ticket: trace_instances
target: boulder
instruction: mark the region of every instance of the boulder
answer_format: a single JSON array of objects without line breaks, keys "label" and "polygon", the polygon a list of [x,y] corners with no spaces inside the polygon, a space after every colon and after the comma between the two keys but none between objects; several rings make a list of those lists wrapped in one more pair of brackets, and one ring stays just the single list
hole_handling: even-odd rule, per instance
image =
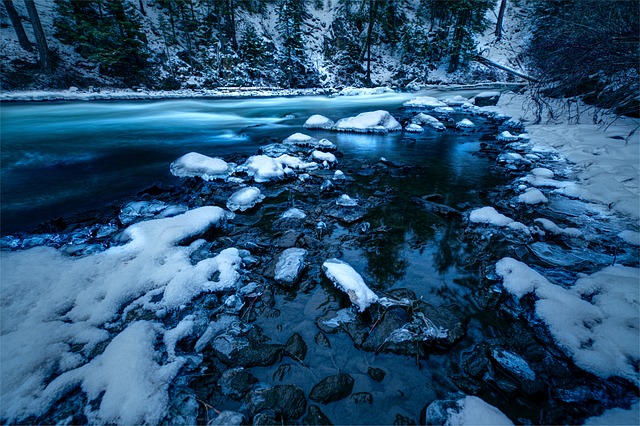
[{"label": "boulder", "polygon": [[297,386],[292,384],[286,385],[277,385],[272,387],[256,389],[249,393],[245,400],[248,412],[253,417],[264,411],[271,410],[275,413],[276,419],[280,418],[284,421],[295,420],[304,414],[306,407],[306,398],[303,390]]},{"label": "boulder", "polygon": [[474,97],[474,102],[476,106],[480,107],[489,106],[496,106],[501,96],[500,92],[490,91],[492,92],[482,92],[478,94]]},{"label": "boulder", "polygon": [[355,382],[352,376],[344,373],[340,373],[325,378],[313,387],[309,395],[309,398],[314,401],[325,404],[343,399],[347,397],[351,394]]}]

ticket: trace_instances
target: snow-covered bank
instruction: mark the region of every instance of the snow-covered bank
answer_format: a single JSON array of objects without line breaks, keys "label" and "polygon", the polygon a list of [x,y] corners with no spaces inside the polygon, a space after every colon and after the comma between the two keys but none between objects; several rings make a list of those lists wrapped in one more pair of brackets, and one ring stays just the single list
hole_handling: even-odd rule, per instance
[{"label": "snow-covered bank", "polygon": [[[554,188],[557,192],[570,197],[604,205],[612,211],[627,216],[637,227],[640,217],[640,133],[634,132],[640,124],[640,120],[626,117],[619,118],[609,125],[583,124],[567,124],[568,117],[555,123],[529,124],[533,119],[533,113],[525,108],[526,95],[504,94],[496,107],[484,107],[485,110],[500,111],[511,115],[514,122],[521,122],[525,125],[533,146],[532,150],[553,151],[559,155],[559,166],[564,159],[568,164],[561,167],[574,175],[571,184]],[[552,186],[553,182],[539,183],[542,187]],[[590,121],[586,115],[581,121]]]}]

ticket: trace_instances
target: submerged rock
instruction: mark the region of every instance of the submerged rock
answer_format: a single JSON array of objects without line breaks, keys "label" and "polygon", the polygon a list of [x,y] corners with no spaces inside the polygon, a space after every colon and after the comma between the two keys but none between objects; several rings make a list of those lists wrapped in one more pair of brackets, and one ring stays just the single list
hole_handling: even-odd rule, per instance
[{"label": "submerged rock", "polygon": [[295,359],[299,361],[303,361],[305,359],[307,351],[307,346],[300,334],[296,333],[290,337],[285,346],[287,354]]},{"label": "submerged rock", "polygon": [[315,405],[310,405],[307,414],[302,420],[302,424],[309,426],[331,426],[332,424],[328,417],[320,410],[320,408]]},{"label": "submerged rock", "polygon": [[344,373],[340,373],[325,378],[314,386],[309,394],[309,398],[314,401],[324,404],[340,400],[347,397],[351,394],[355,382],[352,376]]},{"label": "submerged rock", "polygon": [[299,248],[288,248],[281,253],[275,267],[275,280],[280,284],[286,287],[289,287],[295,284],[299,279],[304,267],[304,263],[307,252],[305,249]]},{"label": "submerged rock", "polygon": [[306,398],[303,390],[296,385],[290,384],[288,385],[277,385],[272,387],[256,389],[248,394],[245,401],[248,412],[253,417],[262,411],[271,410],[275,413],[276,418],[280,418],[285,421],[294,420],[300,417],[304,414],[306,407]]},{"label": "submerged rock", "polygon": [[424,198],[412,197],[413,203],[421,207],[428,212],[436,214],[440,216],[453,218],[460,219],[462,218],[462,213],[455,209],[446,205],[430,201]]},{"label": "submerged rock", "polygon": [[222,394],[238,400],[242,398],[250,391],[252,387],[258,380],[248,371],[241,367],[227,370],[224,372],[218,383],[222,391]]}]

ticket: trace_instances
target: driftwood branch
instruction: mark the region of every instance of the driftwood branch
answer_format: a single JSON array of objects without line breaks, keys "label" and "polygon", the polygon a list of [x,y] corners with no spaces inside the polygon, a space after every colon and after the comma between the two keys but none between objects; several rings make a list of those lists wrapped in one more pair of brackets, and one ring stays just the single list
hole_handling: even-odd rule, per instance
[{"label": "driftwood branch", "polygon": [[519,77],[529,81],[535,82],[539,82],[538,80],[532,77],[513,69],[497,63],[490,60],[482,56],[478,55],[477,55],[474,60],[486,66],[494,67],[502,70]]}]

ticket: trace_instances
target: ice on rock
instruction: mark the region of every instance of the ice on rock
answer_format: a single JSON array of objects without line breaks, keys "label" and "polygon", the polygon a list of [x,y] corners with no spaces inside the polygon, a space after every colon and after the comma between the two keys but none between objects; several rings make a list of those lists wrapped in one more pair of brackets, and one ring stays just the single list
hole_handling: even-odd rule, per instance
[{"label": "ice on rock", "polygon": [[450,114],[455,112],[455,109],[451,107],[445,106],[438,106],[440,107],[436,107],[433,111],[436,113],[446,115]]},{"label": "ice on rock", "polygon": [[520,139],[518,138],[520,137],[512,135],[510,132],[505,130],[498,135],[497,140],[501,142],[514,142]]},{"label": "ice on rock", "polygon": [[312,158],[315,160],[322,162],[326,162],[332,164],[337,162],[337,158],[334,154],[316,150],[312,152]]},{"label": "ice on rock", "polygon": [[295,219],[304,220],[307,216],[305,212],[297,208],[290,208],[284,212],[281,216],[281,219]]},{"label": "ice on rock", "polygon": [[428,96],[424,96],[422,97],[418,97],[404,103],[403,102],[403,106],[407,107],[426,108],[444,107],[448,105],[441,101],[436,98]]},{"label": "ice on rock", "polygon": [[624,230],[618,234],[618,237],[629,244],[636,246],[640,246],[640,232],[637,232],[629,230]]},{"label": "ice on rock", "polygon": [[460,95],[457,95],[450,98],[447,98],[443,101],[449,106],[460,106],[471,105],[468,99]]},{"label": "ice on rock", "polygon": [[371,133],[381,133],[385,134],[391,131],[403,130],[400,124],[388,111],[378,110],[377,111],[365,112],[353,117],[344,118],[339,120],[334,127],[334,130],[348,132]]},{"label": "ice on rock", "polygon": [[350,197],[349,195],[343,194],[336,200],[336,204],[340,206],[349,207],[353,207],[358,205],[358,201],[357,200]]},{"label": "ice on rock", "polygon": [[639,379],[637,365],[640,358],[640,338],[637,329],[640,318],[640,296],[638,292],[638,279],[640,269],[616,265],[607,267],[591,275],[585,275],[578,279],[574,285],[567,289],[550,283],[546,278],[523,263],[511,258],[504,258],[496,264],[496,271],[503,279],[504,288],[518,299],[531,292],[536,296],[535,313],[546,325],[559,346],[570,354],[578,366],[603,378],[618,376],[626,378],[636,383]]},{"label": "ice on rock", "polygon": [[256,155],[248,158],[245,163],[238,168],[239,171],[244,171],[257,182],[265,182],[276,179],[282,179],[284,176],[284,170],[281,164],[278,163],[274,158],[264,155]]},{"label": "ice on rock", "polygon": [[241,426],[244,422],[244,416],[237,412],[225,410],[219,413],[217,417],[211,420],[208,424],[210,426]]},{"label": "ice on rock", "polygon": [[191,152],[182,156],[170,164],[170,170],[173,175],[179,177],[199,177],[207,181],[218,179],[225,179],[234,171],[233,166],[229,164],[225,161],[219,158],[213,158],[195,152]]},{"label": "ice on rock", "polygon": [[327,139],[324,138],[317,142],[317,148],[320,150],[330,151],[334,151],[337,150],[337,146],[332,142]]},{"label": "ice on rock", "polygon": [[515,231],[519,231],[527,234],[531,233],[525,225],[510,218],[498,212],[492,207],[487,206],[473,210],[470,214],[469,217],[470,222],[475,223],[481,223],[501,227],[507,227]]},{"label": "ice on rock", "polygon": [[275,267],[275,280],[280,283],[287,285],[293,285],[298,280],[303,269],[307,251],[301,248],[289,248],[282,252],[279,257]]},{"label": "ice on rock", "polygon": [[140,201],[127,203],[121,210],[119,218],[122,223],[126,225],[131,223],[140,218],[151,218],[167,208],[166,204],[162,202],[153,200],[155,201]]},{"label": "ice on rock", "polygon": [[409,123],[405,128],[406,131],[412,133],[420,133],[424,131],[424,130],[420,125],[412,123]]},{"label": "ice on rock", "polygon": [[345,173],[340,170],[336,170],[334,173],[333,180],[340,181],[344,181],[346,178]]},{"label": "ice on rock", "polygon": [[286,143],[293,144],[306,144],[310,143],[316,139],[312,137],[311,136],[300,133],[296,133],[292,135],[283,140],[283,143],[288,144]]},{"label": "ice on rock", "polygon": [[322,267],[325,274],[333,283],[336,287],[348,294],[350,301],[358,307],[361,313],[373,303],[378,301],[378,296],[369,289],[359,273],[354,270],[350,265],[338,259],[333,258],[324,262]]},{"label": "ice on rock", "polygon": [[543,218],[538,218],[533,221],[538,225],[541,226],[544,230],[556,235],[566,235],[572,237],[579,237],[583,234],[579,229],[573,228],[562,228],[550,220]]},{"label": "ice on rock", "polygon": [[412,118],[412,123],[422,125],[427,125],[437,130],[444,130],[446,129],[445,125],[436,118],[430,115],[422,113],[420,113]]},{"label": "ice on rock", "polygon": [[531,205],[539,204],[548,202],[548,200],[544,194],[540,190],[536,188],[528,188],[524,193],[520,194],[517,198],[518,202]]},{"label": "ice on rock", "polygon": [[475,124],[471,121],[470,120],[465,118],[460,121],[456,123],[456,128],[459,129],[470,129],[475,128]]},{"label": "ice on rock", "polygon": [[233,212],[238,210],[245,211],[252,208],[257,204],[263,201],[265,197],[261,193],[260,189],[255,187],[246,187],[240,189],[232,194],[229,198],[226,204],[227,208]]},{"label": "ice on rock", "polygon": [[303,126],[308,129],[322,129],[327,130],[331,129],[334,125],[334,121],[324,116],[318,114],[314,114],[307,119]]}]

